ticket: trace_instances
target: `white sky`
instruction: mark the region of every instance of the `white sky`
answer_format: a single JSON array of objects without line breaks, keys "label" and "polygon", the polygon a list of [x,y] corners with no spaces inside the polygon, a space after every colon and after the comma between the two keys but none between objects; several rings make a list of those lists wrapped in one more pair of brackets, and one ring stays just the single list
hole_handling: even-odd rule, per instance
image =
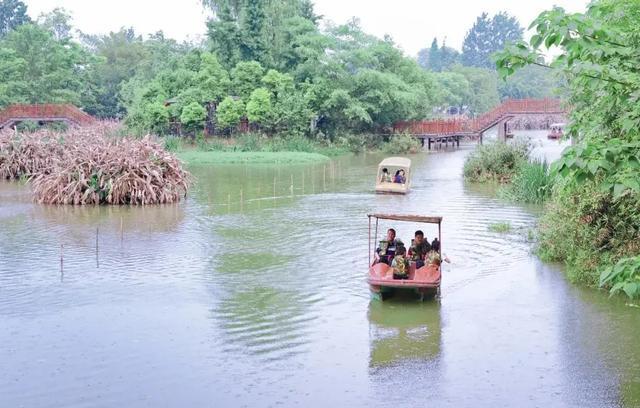
[{"label": "white sky", "polygon": [[[366,32],[381,37],[388,33],[407,54],[415,56],[418,50],[429,46],[435,35],[440,41],[446,37],[447,45],[460,50],[465,33],[473,24],[476,19],[484,10],[491,15],[503,10],[516,17],[525,28],[543,10],[559,5],[572,12],[580,12],[585,10],[588,0],[410,0],[379,1],[366,0],[314,0],[316,13],[336,23],[343,23],[354,16],[360,19],[362,27]],[[180,40],[201,38],[205,36],[207,12],[201,7],[200,0],[165,1],[159,0],[111,0],[107,1],[85,0],[23,0],[28,5],[29,13],[33,18],[56,7],[63,7],[74,16],[74,26],[85,32],[93,34],[116,31],[121,27],[133,26],[138,33],[147,34],[163,30],[167,36]]]}]

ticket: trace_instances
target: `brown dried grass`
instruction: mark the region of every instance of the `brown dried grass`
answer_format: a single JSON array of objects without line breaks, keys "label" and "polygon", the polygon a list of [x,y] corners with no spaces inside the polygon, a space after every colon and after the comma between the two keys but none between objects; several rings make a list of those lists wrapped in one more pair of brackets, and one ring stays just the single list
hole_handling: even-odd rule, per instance
[{"label": "brown dried grass", "polygon": [[184,170],[180,161],[148,136],[142,139],[134,139],[114,136],[118,133],[117,123],[105,122],[90,127],[75,128],[61,134],[45,130],[29,134],[0,133],[0,178],[13,178],[28,177],[33,189],[36,202],[46,204],[131,204],[138,205],[174,203],[186,195],[190,182],[190,174]]}]

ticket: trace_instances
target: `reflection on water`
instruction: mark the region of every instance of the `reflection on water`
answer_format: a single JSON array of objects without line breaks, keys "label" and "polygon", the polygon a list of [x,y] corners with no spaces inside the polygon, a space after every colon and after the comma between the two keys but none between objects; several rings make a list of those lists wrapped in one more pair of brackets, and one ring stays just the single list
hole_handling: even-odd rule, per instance
[{"label": "reflection on water", "polygon": [[[413,155],[412,192],[405,196],[374,195],[376,167],[383,155],[344,157],[325,164],[297,166],[220,166],[191,168],[198,181],[188,200],[178,205],[150,207],[61,207],[33,205],[27,185],[0,182],[0,398],[0,407],[163,406],[346,406],[418,406],[430,402],[437,406],[639,406],[640,398],[639,309],[606,298],[604,294],[569,286],[557,267],[541,264],[531,254],[526,232],[534,227],[539,210],[501,202],[490,189],[462,182],[462,163],[474,144],[459,149]],[[382,303],[370,300],[366,279],[368,252],[367,212],[398,212],[443,215],[442,247],[453,263],[443,265],[442,302],[418,303],[403,299]],[[563,145],[547,140],[544,132],[530,132],[537,142],[536,152],[548,158],[558,154]],[[421,224],[381,222],[380,230],[393,226],[407,242]],[[508,220],[513,230],[505,234],[489,232],[489,224]],[[426,228],[430,240],[436,232]]]},{"label": "reflection on water", "polygon": [[372,301],[369,306],[368,318],[370,322],[371,350],[370,363],[371,367],[401,364],[405,361],[417,360],[428,361],[438,357],[440,350],[441,333],[440,304],[436,302],[417,303],[415,301],[394,299],[387,302]]}]

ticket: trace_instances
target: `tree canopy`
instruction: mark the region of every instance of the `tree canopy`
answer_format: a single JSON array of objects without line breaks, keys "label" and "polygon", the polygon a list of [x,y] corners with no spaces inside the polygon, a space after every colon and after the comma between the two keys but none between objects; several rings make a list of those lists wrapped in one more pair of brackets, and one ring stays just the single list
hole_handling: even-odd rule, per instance
[{"label": "tree canopy", "polygon": [[486,12],[478,17],[476,21],[465,37],[462,48],[462,61],[464,65],[491,69],[495,69],[495,64],[491,57],[495,52],[503,50],[506,45],[522,39],[523,29],[515,18],[509,15],[505,12],[501,12],[490,18]]}]

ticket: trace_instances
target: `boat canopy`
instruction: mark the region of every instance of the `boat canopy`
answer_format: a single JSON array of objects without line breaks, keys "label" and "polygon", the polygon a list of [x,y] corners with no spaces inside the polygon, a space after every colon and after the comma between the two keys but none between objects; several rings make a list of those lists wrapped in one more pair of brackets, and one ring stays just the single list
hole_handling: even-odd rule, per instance
[{"label": "boat canopy", "polygon": [[555,124],[551,124],[550,127],[554,127],[561,128],[565,127],[566,124],[564,123],[553,123]]},{"label": "boat canopy", "polygon": [[384,219],[391,220],[428,223],[436,224],[440,225],[442,221],[442,216],[423,216],[419,215],[397,214],[390,214],[374,213],[372,214],[368,214],[369,219],[370,218]]},{"label": "boat canopy", "polygon": [[384,159],[380,162],[379,167],[395,167],[410,168],[411,166],[411,160],[407,158],[401,157],[390,157]]}]

